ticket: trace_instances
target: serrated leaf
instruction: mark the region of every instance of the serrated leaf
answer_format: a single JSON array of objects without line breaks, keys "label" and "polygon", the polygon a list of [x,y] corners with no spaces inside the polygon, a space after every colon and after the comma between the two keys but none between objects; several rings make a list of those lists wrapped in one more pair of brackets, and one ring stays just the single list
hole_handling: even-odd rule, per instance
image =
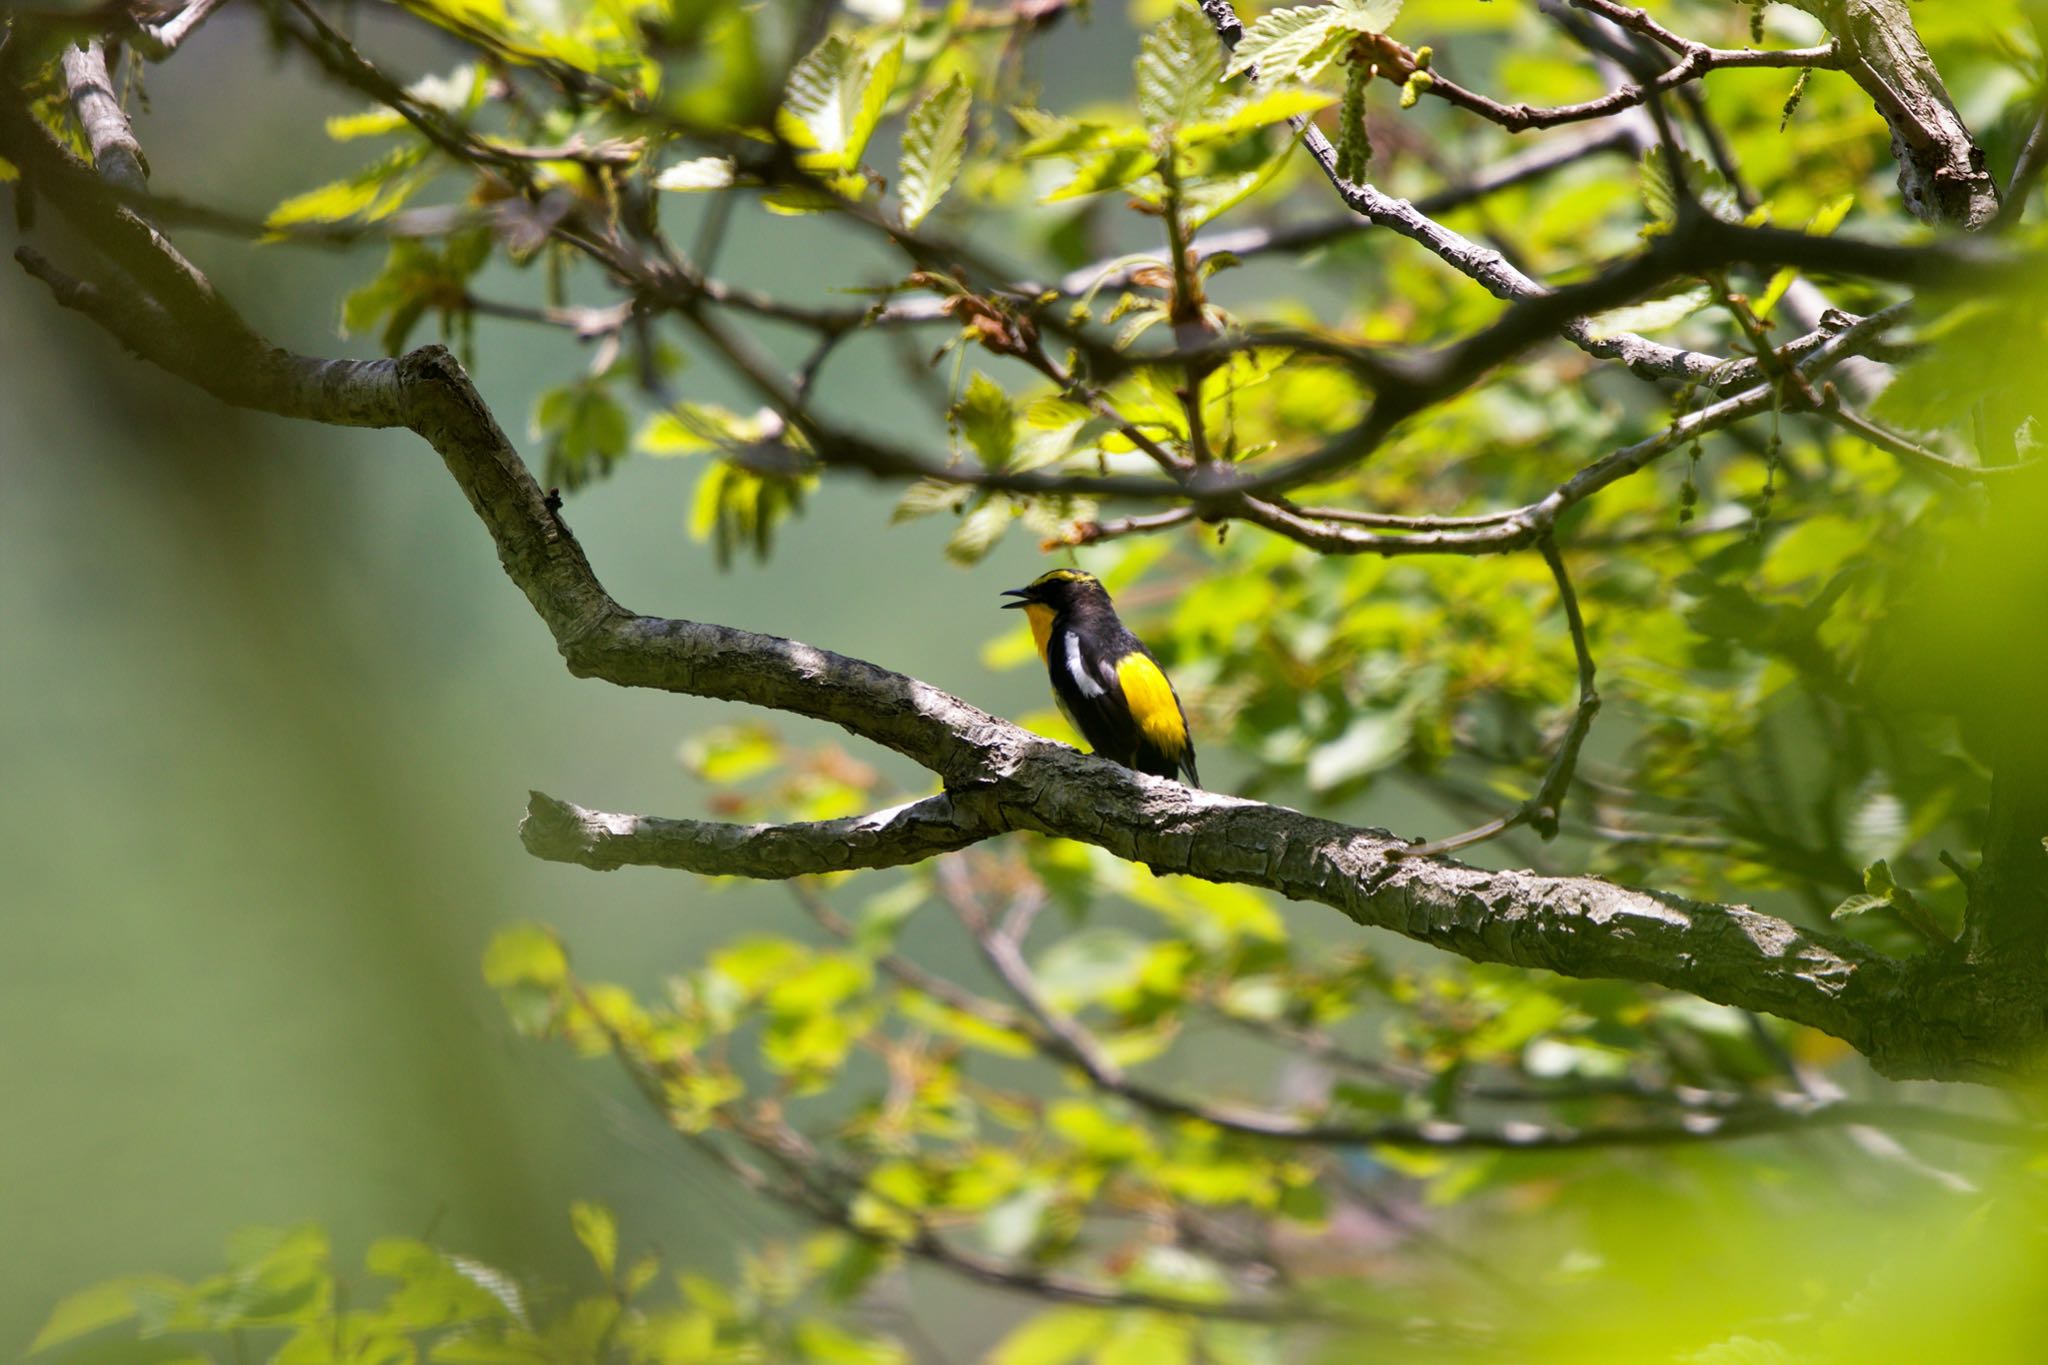
[{"label": "serrated leaf", "polygon": [[1336,56],[1338,43],[1351,35],[1336,26],[1333,6],[1300,6],[1275,10],[1254,21],[1233,51],[1225,75],[1231,77],[1255,68],[1261,81],[1275,83],[1312,80]]},{"label": "serrated leaf", "polygon": [[735,163],[731,158],[708,156],[681,161],[660,173],[652,180],[655,189],[674,192],[695,192],[730,187],[735,181]]},{"label": "serrated leaf", "polygon": [[915,227],[924,220],[943,198],[960,171],[963,162],[972,101],[971,91],[960,76],[955,75],[950,82],[926,95],[913,110],[907,124],[900,163],[899,193],[902,201],[904,226]]},{"label": "serrated leaf", "polygon": [[1402,11],[1404,0],[1338,0],[1337,8],[1347,11],[1355,24],[1365,31],[1386,32]]},{"label": "serrated leaf", "polygon": [[1859,893],[1848,897],[1830,912],[1830,919],[1838,920],[1862,914],[1872,910],[1883,908],[1890,904],[1890,897]]},{"label": "serrated leaf", "polygon": [[1386,31],[1401,10],[1401,0],[1350,0],[1336,5],[1292,7],[1273,11],[1253,22],[1233,52],[1225,76],[1234,76],[1256,65],[1261,82],[1273,84],[1313,80],[1355,36]]},{"label": "serrated leaf", "polygon": [[775,116],[776,131],[788,142],[804,151],[803,163],[813,170],[849,170],[857,163],[889,97],[901,62],[903,47],[900,39],[875,53],[865,55],[845,36],[833,33],[812,49],[791,71],[784,103]]},{"label": "serrated leaf", "polygon": [[1058,430],[1071,428],[1087,421],[1092,414],[1088,408],[1067,398],[1056,396],[1045,396],[1032,401],[1026,409],[1025,418],[1027,425],[1038,430]]},{"label": "serrated leaf", "polygon": [[996,382],[978,370],[971,375],[963,398],[954,406],[953,415],[960,431],[988,468],[997,469],[1007,465],[1016,451],[1015,408],[1007,392]]},{"label": "serrated leaf", "polygon": [[1149,128],[1178,127],[1194,122],[1221,101],[1222,49],[1210,24],[1195,7],[1183,3],[1144,37],[1135,67],[1135,78],[1140,114]]},{"label": "serrated leaf", "polygon": [[[1681,150],[1678,166],[1683,175],[1686,190],[1708,214],[1724,222],[1740,222],[1744,216],[1734,189],[1718,170],[1691,153]],[[1676,221],[1679,189],[1665,145],[1659,144],[1646,152],[1641,163],[1640,186],[1642,199],[1655,227],[1667,227]]]},{"label": "serrated leaf", "polygon": [[947,557],[957,564],[972,565],[984,559],[1006,532],[1014,519],[1013,510],[1007,498],[992,496],[965,516],[943,549]]}]

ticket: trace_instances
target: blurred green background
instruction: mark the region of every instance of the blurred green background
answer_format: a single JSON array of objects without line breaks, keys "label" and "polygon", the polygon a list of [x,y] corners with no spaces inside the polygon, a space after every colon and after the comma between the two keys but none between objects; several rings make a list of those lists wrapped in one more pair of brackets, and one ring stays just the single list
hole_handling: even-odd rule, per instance
[{"label": "blurred green background", "polygon": [[[536,862],[519,849],[515,829],[529,787],[608,809],[697,816],[705,796],[676,758],[692,730],[757,717],[739,708],[573,680],[434,454],[409,433],[343,432],[233,411],[140,364],[10,266],[0,275],[0,1155],[0,1352],[17,1352],[61,1294],[127,1270],[207,1274],[231,1231],[252,1224],[324,1223],[348,1267],[371,1236],[410,1232],[543,1279],[586,1275],[565,1211],[579,1197],[616,1207],[626,1241],[717,1272],[777,1219],[685,1153],[611,1069],[516,1040],[476,966],[493,929],[524,918],[559,926],[588,976],[644,988],[740,932],[810,933],[785,891],[637,870],[602,875]],[[2021,1359],[2039,1319],[2039,1207],[1987,1215],[1902,1166],[1848,1165],[1826,1138],[1793,1147],[1774,1171],[1711,1152],[1651,1180],[1652,1156],[1599,1157],[1558,1216],[1479,1230],[1505,1258],[1556,1269],[1536,1292],[1559,1296],[1556,1359],[1629,1358],[1629,1339],[1710,1334],[1752,1297],[1830,1314],[1838,1282],[1801,1266],[1877,1262],[1859,1298],[1871,1358],[1930,1360],[1967,1339],[1980,1359]],[[875,660],[1013,717],[1047,705],[1036,670],[990,671],[979,647],[1007,628],[993,595],[1043,566],[1022,533],[971,573],[945,563],[946,518],[886,526],[898,490],[830,480],[769,560],[723,571],[683,530],[697,466],[637,458],[566,506],[604,581],[629,607],[782,634]],[[254,214],[361,161],[319,135],[324,116],[355,105],[269,55],[253,16],[230,11],[150,82],[142,131],[160,188]],[[374,269],[378,247],[333,253],[180,235],[179,240],[269,335],[310,353],[372,355],[375,339],[336,337],[339,298]],[[475,378],[522,448],[532,400],[585,358],[560,334],[484,320],[478,326]],[[720,269],[799,297],[849,273],[815,223],[740,221]],[[1052,31],[1038,50],[1058,107],[1129,80],[1121,14]],[[931,419],[872,347],[834,360],[827,391],[878,429]],[[947,1281],[919,1306],[961,1359],[1018,1311]],[[1390,783],[1340,815],[1399,829],[1443,829]],[[436,64],[416,33],[364,22],[364,38],[410,73]],[[1571,1156],[1520,1164],[1535,1215],[1559,1202]],[[1567,1293],[1600,1272],[1615,1286],[1587,1335]],[[695,364],[680,379],[690,398],[743,404],[715,368]],[[783,735],[820,742],[838,733],[776,715]],[[1349,927],[1304,908],[1308,942]],[[1971,1336],[1931,1306],[1968,1299]],[[1211,750],[1204,775],[1227,789],[1231,766]],[[927,956],[940,968],[968,961],[964,942]],[[1909,1228],[1921,1255],[1887,1259]],[[1603,1331],[1618,1355],[1584,1354]]]},{"label": "blurred green background", "polygon": [[[514,1039],[476,967],[492,928],[526,917],[558,924],[592,974],[645,987],[737,930],[799,929],[787,892],[635,870],[601,876],[528,858],[515,836],[529,787],[612,809],[701,815],[704,801],[675,754],[692,729],[748,718],[732,707],[574,680],[432,451],[408,433],[336,431],[232,410],[131,359],[10,264],[0,275],[0,1108],[0,1353],[15,1353],[61,1294],[120,1271],[207,1272],[234,1228],[314,1219],[330,1226],[346,1263],[373,1234],[424,1232],[496,1263],[548,1272],[582,1265],[565,1217],[572,1197],[612,1202],[628,1236],[725,1270],[724,1242],[759,1230],[766,1215],[684,1154],[611,1072]],[[697,468],[687,461],[642,460],[571,500],[566,511],[615,595],[638,609],[765,630],[878,660],[1010,715],[1044,708],[1042,679],[984,668],[978,647],[1007,626],[993,594],[1033,574],[1037,556],[1021,536],[970,575],[945,566],[942,523],[885,528],[896,492],[855,481],[829,483],[766,566],[744,558],[725,574],[682,529]],[[256,213],[360,155],[319,136],[323,117],[354,105],[270,58],[253,17],[228,12],[179,60],[151,73],[142,134],[161,188]],[[337,338],[338,299],[373,270],[380,247],[333,253],[180,235],[180,243],[280,343],[320,354],[373,355],[375,338]],[[477,381],[521,446],[534,396],[580,364],[573,340],[486,319],[477,329]],[[778,221],[774,259],[742,222],[727,253],[732,271],[831,274],[829,254],[798,249],[805,225]],[[878,426],[901,379],[877,357],[853,358],[831,380],[872,394]],[[739,402],[720,375],[698,365],[682,376],[692,397]],[[828,738],[827,729],[781,715],[784,736]],[[387,54],[405,53],[396,33],[368,26]],[[1118,52],[1098,67],[1123,80]]]}]

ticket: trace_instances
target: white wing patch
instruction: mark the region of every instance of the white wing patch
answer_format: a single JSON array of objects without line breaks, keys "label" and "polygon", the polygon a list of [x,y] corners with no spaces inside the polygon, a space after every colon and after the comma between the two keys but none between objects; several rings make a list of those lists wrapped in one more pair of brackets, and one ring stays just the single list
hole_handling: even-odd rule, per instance
[{"label": "white wing patch", "polygon": [[1085,665],[1081,653],[1078,637],[1070,631],[1065,635],[1065,652],[1067,671],[1069,676],[1085,697],[1094,698],[1104,695],[1105,689],[1092,675]]}]

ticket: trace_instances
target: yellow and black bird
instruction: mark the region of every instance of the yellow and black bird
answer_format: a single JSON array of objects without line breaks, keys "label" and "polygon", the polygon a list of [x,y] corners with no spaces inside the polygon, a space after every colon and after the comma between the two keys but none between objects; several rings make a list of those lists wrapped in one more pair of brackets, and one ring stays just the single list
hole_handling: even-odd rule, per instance
[{"label": "yellow and black bird", "polygon": [[1003,606],[1025,610],[1040,655],[1047,665],[1056,702],[1096,753],[1141,772],[1173,779],[1184,773],[1188,785],[1199,785],[1195,753],[1184,711],[1168,679],[1146,647],[1122,624],[1102,583],[1086,572],[1058,568],[1001,595],[1021,599]]}]

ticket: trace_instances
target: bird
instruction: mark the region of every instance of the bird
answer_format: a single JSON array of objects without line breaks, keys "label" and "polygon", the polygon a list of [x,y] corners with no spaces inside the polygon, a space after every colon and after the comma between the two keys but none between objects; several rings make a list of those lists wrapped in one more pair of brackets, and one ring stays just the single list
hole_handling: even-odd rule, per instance
[{"label": "bird", "polygon": [[1188,785],[1199,786],[1195,751],[1183,707],[1165,674],[1148,649],[1121,622],[1106,590],[1094,576],[1075,569],[1056,569],[1000,596],[1017,598],[1003,608],[1025,610],[1039,655],[1047,666],[1056,703],[1096,753],[1140,772],[1168,778],[1184,776]]}]

